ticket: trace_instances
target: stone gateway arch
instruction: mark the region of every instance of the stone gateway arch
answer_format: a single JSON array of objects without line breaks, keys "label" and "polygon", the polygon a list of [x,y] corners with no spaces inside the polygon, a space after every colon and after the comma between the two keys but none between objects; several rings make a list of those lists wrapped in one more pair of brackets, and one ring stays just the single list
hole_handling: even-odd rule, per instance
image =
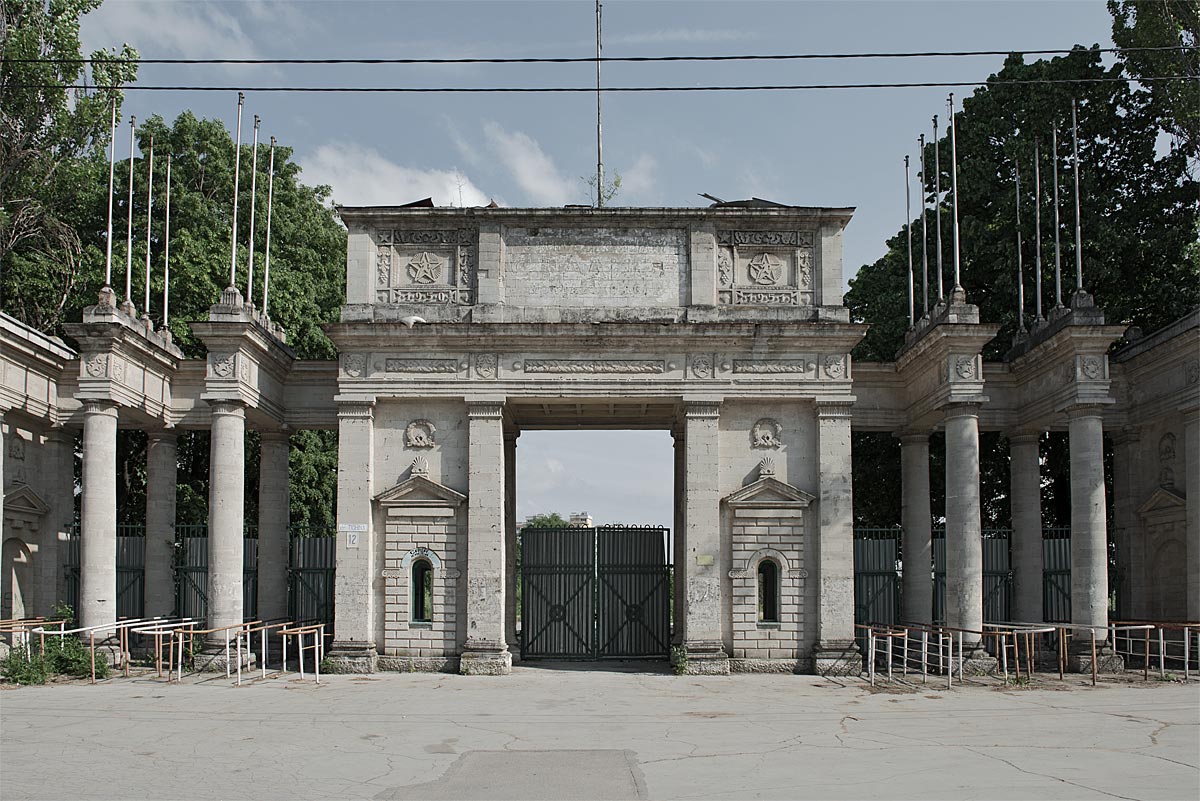
[{"label": "stone gateway arch", "polygon": [[[302,428],[338,431],[336,571],[330,666],[342,671],[437,670],[501,674],[520,656],[516,623],[516,450],[522,430],[554,428],[643,428],[670,431],[675,447],[671,636],[689,672],[780,671],[857,673],[851,431],[890,432],[900,439],[903,474],[903,621],[932,622],[929,436],[946,435],[945,625],[966,631],[968,658],[983,670],[990,660],[978,642],[984,619],[979,467],[980,430],[1005,432],[1012,456],[1012,619],[1041,621],[1043,556],[1038,437],[1043,431],[1069,431],[1071,460],[1070,611],[1072,624],[1101,628],[1109,622],[1108,521],[1111,513],[1125,615],[1200,620],[1200,321],[1196,315],[1113,352],[1122,335],[1082,291],[1001,361],[983,361],[982,350],[998,330],[957,290],[913,329],[894,363],[854,363],[850,353],[868,329],[843,307],[842,236],[853,210],[752,203],[696,208],[539,209],[379,207],[338,209],[349,230],[345,301],[339,321],[325,327],[340,354],[336,362],[297,360],[282,335],[230,288],[193,329],[209,350],[206,362],[185,359],[169,340],[103,299],[70,329],[78,351],[3,318],[4,529],[6,565],[26,611],[46,612],[61,595],[63,544],[73,510],[70,442],[82,428],[80,611],[85,626],[117,619],[115,474],[117,427],[149,432],[147,532],[167,532],[175,521],[175,432],[211,430],[207,625],[235,625],[247,616],[243,565],[245,431],[261,433],[256,616],[281,616],[287,612],[287,435]],[[170,538],[147,536],[144,571],[145,614],[172,613]],[[1114,441],[1112,510],[1104,490],[1104,435]]]}]

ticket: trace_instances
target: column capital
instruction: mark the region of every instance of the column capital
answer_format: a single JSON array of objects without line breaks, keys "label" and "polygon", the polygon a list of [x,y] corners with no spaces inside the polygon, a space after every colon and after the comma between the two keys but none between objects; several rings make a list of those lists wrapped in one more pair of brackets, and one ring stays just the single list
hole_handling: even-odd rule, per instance
[{"label": "column capital", "polygon": [[925,431],[917,431],[907,429],[897,432],[893,432],[893,436],[900,440],[902,446],[924,445],[928,446],[931,432]]},{"label": "column capital", "polygon": [[1063,410],[1068,419],[1073,419],[1089,417],[1101,417],[1105,408],[1105,404],[1098,404],[1080,403],[1068,407]]},{"label": "column capital", "polygon": [[854,401],[847,399],[817,399],[816,404],[818,418],[822,420],[830,419],[851,418]]},{"label": "column capital", "polygon": [[82,404],[84,415],[117,415],[117,404],[113,401],[105,399],[97,399],[95,400],[84,400]]},{"label": "column capital", "polygon": [[959,402],[948,404],[942,408],[944,419],[948,419],[960,417],[972,417],[977,418],[980,410],[981,404],[972,402]]},{"label": "column capital", "polygon": [[288,442],[291,435],[291,431],[277,430],[259,430],[260,441],[265,442]]},{"label": "column capital", "polygon": [[683,403],[684,418],[689,419],[718,419],[720,413],[721,401],[715,399],[693,400],[685,399]]},{"label": "column capital", "polygon": [[337,416],[339,421],[347,419],[373,420],[374,401],[366,401],[356,400],[354,401],[339,401],[336,403],[337,409]]},{"label": "column capital", "polygon": [[504,431],[503,436],[505,443],[508,444],[515,448],[517,439],[521,436],[521,430],[510,430],[512,429]]},{"label": "column capital", "polygon": [[208,399],[211,409],[212,416],[228,416],[245,417],[246,404],[242,400],[226,399]]},{"label": "column capital", "polygon": [[489,398],[491,399],[466,400],[468,419],[491,419],[500,420],[503,416],[505,404],[504,399]]},{"label": "column capital", "polygon": [[1039,443],[1042,432],[1037,429],[1031,429],[1025,428],[1006,432],[1006,437],[1010,443]]}]

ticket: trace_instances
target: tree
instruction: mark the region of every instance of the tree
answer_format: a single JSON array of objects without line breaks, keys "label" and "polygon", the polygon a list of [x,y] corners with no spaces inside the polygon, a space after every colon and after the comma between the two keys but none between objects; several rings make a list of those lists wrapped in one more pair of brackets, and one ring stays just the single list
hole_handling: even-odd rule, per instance
[{"label": "tree", "polygon": [[525,522],[524,528],[566,528],[570,525],[569,520],[564,518],[556,512],[552,512],[530,516]]},{"label": "tree", "polygon": [[[0,0],[0,215],[0,292],[5,310],[37,329],[51,330],[62,322],[71,298],[76,294],[81,265],[89,254],[84,252],[97,233],[78,212],[91,207],[107,188],[103,150],[109,142],[113,107],[119,113],[122,97],[119,87],[135,80],[137,52],[125,44],[120,50],[92,52],[90,66],[80,58],[79,17],[101,5],[99,0]],[[82,84],[92,89],[70,88]]]},{"label": "tree", "polygon": [[[1064,304],[1075,287],[1070,130],[1072,96],[1077,100],[1080,143],[1083,279],[1111,321],[1153,330],[1180,317],[1200,302],[1196,193],[1200,186],[1187,173],[1187,153],[1176,146],[1164,154],[1155,148],[1160,132],[1175,124],[1167,109],[1146,90],[1122,81],[1033,85],[1002,82],[1127,77],[1123,63],[1104,68],[1097,49],[1077,48],[1064,57],[1027,64],[1013,55],[990,83],[965,100],[957,120],[963,284],[969,301],[980,306],[982,319],[1002,323],[1001,332],[984,351],[992,360],[1005,354],[1017,329],[1015,163],[1021,164],[1023,241],[1028,324],[1034,308],[1032,141],[1037,136],[1041,158],[1044,309],[1053,305],[1053,250],[1051,126],[1058,126]],[[856,359],[890,361],[900,349],[907,324],[907,256],[904,230],[889,240],[885,256],[860,269],[844,299],[855,321],[871,321],[871,329],[855,351]],[[880,465],[893,465],[898,449],[888,438],[855,435],[855,483],[873,490],[856,494],[855,512],[858,525],[889,525],[899,522],[899,481],[899,472]],[[981,442],[984,526],[1007,525],[1007,445],[1003,438],[985,436]],[[1052,435],[1044,440],[1047,525],[1066,523],[1066,438]],[[933,147],[941,147],[942,187],[950,187],[950,142],[929,142],[925,164],[933,165]],[[938,442],[932,448],[934,510],[943,505],[944,482],[938,480]],[[951,238],[946,235],[947,288],[953,284]],[[915,262],[920,268],[920,217],[913,224]],[[932,271],[935,216],[931,207],[927,213]],[[932,199],[934,182],[931,170],[922,189]],[[942,218],[949,235],[950,205],[944,206]],[[917,275],[918,315],[922,306]]]}]

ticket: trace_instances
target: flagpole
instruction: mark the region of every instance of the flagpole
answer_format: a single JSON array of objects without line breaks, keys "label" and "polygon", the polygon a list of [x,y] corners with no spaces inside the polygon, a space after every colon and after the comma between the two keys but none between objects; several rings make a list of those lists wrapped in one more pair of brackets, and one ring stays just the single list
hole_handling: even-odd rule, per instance
[{"label": "flagpole", "polygon": [[170,232],[170,199],[171,177],[172,157],[169,152],[166,171],[165,210],[164,241],[164,271],[163,294],[163,328],[167,329],[169,305],[169,254]]},{"label": "flagpole", "polygon": [[254,252],[254,243],[256,200],[257,156],[258,138],[260,123],[260,119],[257,113],[254,117],[252,157],[252,187],[249,229],[248,254],[248,279],[246,299],[246,305],[251,307],[253,302]]},{"label": "flagpole", "polygon": [[949,111],[949,119],[948,126],[950,130],[952,150],[952,190],[954,198],[952,210],[953,220],[954,274],[954,291],[962,292],[961,277],[961,256],[957,180],[956,130],[957,126],[955,119],[954,102],[954,96],[951,92],[948,99]]},{"label": "flagpole", "polygon": [[944,298],[943,267],[943,253],[941,217],[940,170],[940,143],[938,131],[938,116],[934,114],[933,118],[935,169],[935,208],[937,281],[938,299],[940,303]]},{"label": "flagpole", "polygon": [[151,235],[153,188],[153,165],[154,153],[153,134],[149,140],[148,163],[147,210],[146,241],[145,281],[144,292],[144,303],[143,316],[149,319],[150,301],[151,263]]},{"label": "flagpole", "polygon": [[1020,206],[1021,195],[1020,188],[1020,176],[1019,161],[1014,161],[1015,175],[1017,258],[1018,276],[1018,332],[1025,332],[1024,315],[1024,303],[1023,266]]},{"label": "flagpole", "polygon": [[1061,257],[1060,234],[1059,201],[1058,172],[1057,145],[1057,124],[1052,125],[1052,145],[1054,224],[1054,253],[1055,275],[1055,308],[1062,308],[1061,275]]},{"label": "flagpole", "polygon": [[927,252],[928,246],[925,183],[926,179],[925,162],[925,142],[924,135],[920,134],[918,138],[920,157],[920,172],[919,177],[922,211],[922,275],[923,297],[923,316],[928,318],[929,310],[928,264]]},{"label": "flagpole", "polygon": [[230,288],[236,288],[237,232],[238,197],[240,173],[240,152],[242,112],[244,103],[244,93],[238,92],[237,125],[235,145],[235,177],[232,214],[231,237]]},{"label": "flagpole", "polygon": [[133,213],[134,166],[133,159],[134,155],[135,117],[131,115],[130,122],[129,178],[128,197],[127,252],[126,265],[124,302],[126,309],[132,313],[131,286],[132,262],[132,235]]},{"label": "flagpole", "polygon": [[914,276],[912,250],[911,211],[910,166],[910,158],[907,154],[904,158],[906,198],[906,225],[907,253],[908,305],[908,316],[909,328],[913,328],[915,321]]},{"label": "flagpole", "polygon": [[1077,119],[1076,100],[1072,98],[1072,123],[1073,145],[1074,180],[1075,222],[1075,238],[1076,286],[1077,291],[1081,291],[1083,287],[1082,270],[1082,247],[1081,224],[1080,189],[1079,156],[1077,128]]},{"label": "flagpole", "polygon": [[112,104],[110,134],[110,158],[107,229],[106,244],[105,287],[111,288],[112,256],[113,222],[114,171],[115,165],[116,101],[114,97]]},{"label": "flagpole", "polygon": [[263,289],[263,316],[268,317],[269,284],[271,253],[270,246],[271,242],[274,170],[274,157],[276,140],[273,135],[271,139],[268,172],[268,203],[265,244],[264,284]]},{"label": "flagpole", "polygon": [[1042,244],[1040,222],[1041,197],[1040,168],[1040,157],[1038,140],[1035,135],[1034,142],[1034,171],[1035,193],[1035,259],[1036,281],[1036,313],[1035,324],[1044,321],[1043,308],[1043,279]]}]

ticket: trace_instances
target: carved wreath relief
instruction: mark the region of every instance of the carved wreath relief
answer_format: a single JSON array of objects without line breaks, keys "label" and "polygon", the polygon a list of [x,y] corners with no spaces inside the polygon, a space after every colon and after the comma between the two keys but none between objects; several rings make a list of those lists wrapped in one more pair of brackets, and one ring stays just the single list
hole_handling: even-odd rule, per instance
[{"label": "carved wreath relief", "polygon": [[1103,364],[1100,357],[1092,355],[1082,357],[1080,366],[1081,372],[1084,378],[1090,380],[1097,380],[1103,378]]},{"label": "carved wreath relief", "polygon": [[719,286],[718,299],[723,304],[766,306],[810,306],[813,302],[812,287],[813,233],[808,231],[718,231],[718,250],[717,261]]},{"label": "carved wreath relief", "polygon": [[475,232],[469,228],[419,231],[391,230],[376,232],[376,302],[394,304],[469,304],[473,302]]},{"label": "carved wreath relief", "polygon": [[436,432],[435,426],[429,420],[419,419],[409,423],[405,430],[405,445],[410,448],[431,448],[435,446],[434,436]]},{"label": "carved wreath relief", "polygon": [[780,436],[782,429],[781,425],[775,420],[771,418],[762,418],[753,425],[750,434],[752,448],[761,449],[777,449],[781,447],[782,443]]},{"label": "carved wreath relief", "polygon": [[343,369],[346,375],[353,378],[362,377],[366,371],[366,359],[364,355],[360,354],[347,354],[343,356]]}]

